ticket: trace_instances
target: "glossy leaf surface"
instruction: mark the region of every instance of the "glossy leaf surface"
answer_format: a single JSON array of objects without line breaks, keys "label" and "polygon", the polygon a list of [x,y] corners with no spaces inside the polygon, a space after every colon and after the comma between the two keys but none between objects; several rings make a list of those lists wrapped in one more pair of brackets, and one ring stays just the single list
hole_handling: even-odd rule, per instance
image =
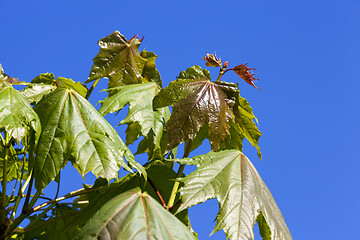
[{"label": "glossy leaf surface", "polygon": [[[255,121],[258,121],[253,113],[252,109],[247,101],[239,95],[236,101],[236,106],[233,111],[235,115],[235,121],[238,125],[233,127],[238,131],[235,133],[231,134],[231,137],[235,138],[234,140],[238,142],[242,136],[246,138],[250,142],[252,146],[256,147],[258,156],[259,156],[261,160],[261,154],[259,145],[259,138],[261,137],[261,133],[257,127]],[[232,143],[238,146],[238,143]],[[238,134],[243,135],[241,136],[237,136]],[[236,148],[240,150],[242,149]]]},{"label": "glossy leaf surface", "polygon": [[75,239],[135,239],[177,239],[181,240],[190,239],[195,239],[192,233],[188,230],[186,226],[170,213],[162,207],[159,203],[146,193],[141,193],[140,189],[133,189],[120,194],[114,197],[100,207],[85,225],[80,233]]},{"label": "glossy leaf surface", "polygon": [[94,59],[94,63],[91,69],[87,83],[104,77],[109,78],[108,88],[118,87],[124,85],[141,83],[147,80],[142,77],[142,72],[146,62],[144,58],[140,56],[138,49],[141,42],[138,38],[134,37],[129,42],[120,32],[116,31],[108,36],[101,39],[98,43],[100,47],[100,51]]},{"label": "glossy leaf surface", "polygon": [[234,240],[246,240],[254,238],[252,230],[260,211],[261,211],[269,226],[272,239],[292,239],[283,217],[274,200],[270,192],[253,165],[239,150],[226,150],[218,152],[212,152],[189,159],[176,160],[184,164],[198,165],[198,169],[189,175],[180,180],[185,183],[184,187],[180,189],[183,199],[182,204],[179,211],[213,198],[217,198],[220,206],[216,224],[214,232],[224,228],[227,238]]},{"label": "glossy leaf surface", "polygon": [[43,96],[52,91],[56,89],[56,86],[47,84],[39,83],[29,83],[28,86],[21,91],[22,95],[28,99],[29,103],[35,103],[35,104],[41,100]]},{"label": "glossy leaf surface", "polygon": [[210,82],[210,76],[208,70],[203,70],[197,65],[186,70],[186,72],[181,72],[179,78],[175,81],[171,82],[169,86],[162,90],[154,99],[154,106],[155,108],[173,105],[173,111],[171,116],[165,127],[169,137],[168,151],[188,139],[193,139],[204,124],[209,124],[209,138],[211,146],[214,151],[218,150],[221,142],[229,135],[229,121],[235,117],[232,110],[237,92],[237,85],[231,83],[221,82]]},{"label": "glossy leaf surface", "polygon": [[40,121],[38,116],[28,102],[28,100],[23,96],[8,83],[0,78],[0,131],[4,130],[19,143],[23,139],[25,135],[28,135],[31,127],[36,133],[38,137],[40,133],[41,129]]},{"label": "glossy leaf surface", "polygon": [[139,164],[135,162],[132,154],[120,138],[116,131],[88,101],[75,91],[63,88],[58,88],[57,90],[45,96],[34,108],[40,117],[43,129],[39,142],[36,155],[35,168],[35,181],[37,189],[42,189],[52,180],[57,176],[61,168],[65,166],[69,159],[83,176],[90,171],[96,176],[100,176],[109,180],[117,177],[118,170],[122,166],[129,171],[131,171],[123,159],[124,156],[136,169],[144,173],[143,167]]},{"label": "glossy leaf surface", "polygon": [[85,97],[88,89],[79,82],[76,82],[71,79],[69,79],[62,77],[55,78],[54,74],[50,73],[43,73],[45,74],[41,74],[32,80],[30,87],[33,85],[40,84],[51,85],[56,88],[58,84],[59,87],[63,87],[77,91],[81,96]]},{"label": "glossy leaf surface", "polygon": [[[127,137],[126,143],[129,144],[139,137],[141,132],[141,136],[146,136],[150,130],[154,128],[154,112],[153,108],[152,101],[158,91],[158,86],[152,82],[147,83],[127,85],[125,86],[114,88],[107,90],[113,92],[113,95],[112,95],[101,102],[102,105],[99,112],[104,115],[115,112],[120,111],[125,105],[129,104],[129,110],[126,118],[121,121],[120,124],[128,124]],[[132,123],[137,123],[135,125]]]}]

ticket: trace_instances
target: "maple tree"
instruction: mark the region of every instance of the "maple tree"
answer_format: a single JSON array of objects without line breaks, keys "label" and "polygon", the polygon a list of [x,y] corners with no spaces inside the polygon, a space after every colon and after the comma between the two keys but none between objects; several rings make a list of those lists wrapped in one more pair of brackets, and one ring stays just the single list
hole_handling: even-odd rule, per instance
[{"label": "maple tree", "polygon": [[[163,89],[160,75],[155,65],[156,55],[148,51],[138,51],[142,40],[135,36],[129,40],[116,31],[99,41],[100,51],[96,56],[87,81],[82,83],[48,73],[39,75],[30,82],[22,82],[5,74],[0,64],[0,178],[2,185],[0,208],[0,234],[3,239],[196,239],[197,235],[191,226],[188,211],[191,206],[216,198],[219,204],[219,210],[214,231],[223,230],[228,239],[254,239],[253,226],[257,221],[263,239],[293,239],[272,195],[252,163],[243,153],[243,140],[247,139],[257,150],[261,159],[261,153],[258,144],[261,133],[257,127],[255,117],[249,103],[242,97],[237,84],[221,81],[221,77],[231,70],[255,88],[253,70],[244,63],[228,69],[229,62],[224,62],[215,55],[207,54],[204,58],[206,66],[220,68],[216,81],[212,81],[209,71],[196,65],[180,73],[176,79]],[[51,181],[62,182],[61,171],[69,161],[83,176],[91,171],[97,178],[94,183],[60,197],[50,198],[41,194]],[[103,116],[121,111],[127,104],[129,109],[126,117],[118,122],[127,125],[125,142],[121,139],[117,131]],[[98,111],[88,100],[98,82],[108,80],[108,96],[100,102],[101,107]],[[147,153],[148,161],[142,166],[127,146],[139,140],[136,154]],[[189,154],[204,143],[205,138],[210,141],[211,152],[189,158]],[[183,172],[186,165],[196,165],[197,169],[186,176]],[[182,159],[177,154],[177,147],[185,144]],[[129,173],[122,178],[118,177],[120,168]],[[23,90],[17,90],[14,85],[23,85]],[[25,219],[29,220],[26,226],[20,225]],[[174,163],[180,163],[177,170]],[[61,204],[66,198],[67,204]]]}]

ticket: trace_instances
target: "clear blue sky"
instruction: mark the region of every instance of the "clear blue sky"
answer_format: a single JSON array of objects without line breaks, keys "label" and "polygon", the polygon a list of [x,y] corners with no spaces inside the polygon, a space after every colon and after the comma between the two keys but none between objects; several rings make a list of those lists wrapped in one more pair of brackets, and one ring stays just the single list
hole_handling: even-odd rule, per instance
[{"label": "clear blue sky", "polygon": [[[333,1],[329,0],[277,1],[260,0],[256,1],[162,1],[93,1],[32,1],[0,0],[0,61],[6,73],[25,81],[30,81],[40,73],[49,72],[78,81],[85,81],[92,65],[92,59],[99,51],[97,40],[117,30],[129,38],[136,34],[146,36],[141,47],[159,54],[157,64],[165,86],[177,76],[179,72],[195,64],[205,67],[202,57],[208,52],[215,52],[224,60],[230,61],[230,66],[248,62],[250,67],[256,67],[256,76],[260,79],[257,84],[263,91],[259,91],[244,82],[240,82],[241,95],[249,100],[258,119],[263,135],[260,140],[263,156],[263,163],[257,158],[255,149],[245,144],[244,152],[253,162],[272,193],[282,212],[294,239],[301,240],[336,239],[357,239],[360,209],[360,160],[357,152],[360,120],[359,108],[360,78],[360,2],[356,0]],[[225,239],[222,232],[209,237],[217,211],[217,202],[213,201],[206,205],[190,208],[193,227],[199,234],[199,239]],[[72,181],[82,181],[72,169],[67,169],[65,177]],[[224,80],[236,82],[240,79],[235,74],[228,73]],[[119,119],[109,119],[113,124],[117,124]],[[63,194],[71,187],[66,185]],[[90,99],[94,104],[100,99]],[[205,152],[209,149],[205,147],[200,151]]]}]

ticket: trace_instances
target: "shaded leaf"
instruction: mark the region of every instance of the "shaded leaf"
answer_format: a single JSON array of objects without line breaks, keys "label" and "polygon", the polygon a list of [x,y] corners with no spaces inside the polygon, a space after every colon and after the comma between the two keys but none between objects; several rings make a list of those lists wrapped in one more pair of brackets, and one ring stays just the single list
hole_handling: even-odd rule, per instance
[{"label": "shaded leaf", "polygon": [[136,154],[148,152],[149,160],[162,159],[166,149],[167,139],[165,136],[166,133],[163,130],[166,123],[170,117],[170,111],[168,107],[163,107],[165,108],[160,108],[154,111],[154,116],[153,127],[139,144]]},{"label": "shaded leaf", "polygon": [[112,95],[101,102],[101,107],[99,111],[101,114],[105,115],[109,113],[117,112],[129,103],[129,111],[126,118],[121,121],[120,124],[129,124],[127,131],[126,129],[127,137],[126,143],[129,144],[138,138],[140,134],[146,136],[153,127],[154,129],[154,112],[152,104],[153,99],[159,90],[157,85],[152,82],[148,82],[150,83],[135,84],[109,89],[106,91],[112,91],[114,95]]},{"label": "shaded leaf", "polygon": [[26,230],[24,240],[30,240],[34,239],[41,240],[67,240],[72,239],[75,234],[80,230],[78,227],[74,226],[66,232],[61,231],[68,225],[69,225],[74,217],[78,212],[74,209],[65,205],[57,205],[52,211],[52,216],[47,219],[41,219],[27,231]]},{"label": "shaded leaf", "polygon": [[186,184],[180,190],[183,197],[182,204],[178,211],[185,209],[213,198],[217,198],[219,205],[219,211],[215,228],[213,232],[224,229],[227,237],[233,240],[238,239],[248,240],[254,238],[252,230],[260,210],[270,227],[272,239],[292,239],[283,217],[267,187],[254,167],[247,157],[237,150],[226,150],[218,152],[212,152],[189,159],[176,160],[183,164],[198,165],[198,169],[180,180]]},{"label": "shaded leaf", "polygon": [[94,59],[94,63],[91,69],[88,79],[86,83],[105,77],[109,78],[108,88],[118,87],[124,85],[140,83],[146,81],[142,76],[142,71],[145,65],[146,61],[143,57],[140,56],[138,49],[141,42],[138,38],[135,37],[128,41],[118,30],[108,36],[101,39],[98,43],[100,47],[100,51]]},{"label": "shaded leaf", "polygon": [[36,132],[36,136],[38,137],[41,131],[41,127],[38,115],[34,111],[30,105],[25,97],[23,96],[8,83],[0,79],[0,131],[5,131],[19,143],[23,139],[25,135],[30,135],[30,128]]},{"label": "shaded leaf", "polygon": [[164,87],[162,85],[162,81],[160,75],[160,74],[156,68],[156,66],[155,61],[158,56],[152,52],[151,52],[144,50],[140,53],[140,56],[147,60],[146,61],[144,68],[142,72],[142,76],[148,81],[155,82],[160,88]]},{"label": "shaded leaf", "polygon": [[192,233],[175,217],[161,206],[159,203],[146,193],[141,193],[140,189],[133,189],[116,196],[101,206],[85,225],[75,239],[120,239],[134,239],[195,239]]},{"label": "shaded leaf", "polygon": [[229,121],[235,117],[232,111],[235,98],[238,92],[236,84],[221,82],[210,82],[210,76],[208,70],[203,70],[198,66],[194,66],[181,73],[179,77],[176,81],[171,82],[169,86],[162,90],[154,99],[154,107],[157,108],[172,105],[173,109],[172,114],[164,129],[168,132],[169,143],[167,149],[169,150],[188,139],[193,139],[204,124],[209,124],[209,140],[213,151],[218,150],[221,143],[229,133]]},{"label": "shaded leaf", "polygon": [[43,73],[33,79],[31,82],[32,83],[39,83],[53,85],[55,81],[55,77],[53,73]]},{"label": "shaded leaf", "polygon": [[203,57],[203,58],[206,62],[206,66],[211,67],[209,66],[216,67],[221,67],[222,62],[220,58],[219,60],[216,55],[217,54],[211,54],[207,53],[206,57]]},{"label": "shaded leaf", "polygon": [[246,64],[241,64],[236,66],[232,69],[228,69],[231,70],[232,70],[238,75],[245,81],[252,86],[260,90],[262,90],[255,86],[254,81],[259,79],[254,77],[254,75],[252,72],[252,70],[255,70],[255,68],[251,68],[247,66],[247,62]]},{"label": "shaded leaf", "polygon": [[[28,176],[28,163],[26,160],[24,164],[23,159],[18,159],[16,151],[10,143],[10,146],[8,152],[7,173],[7,181],[9,182],[16,179],[20,179],[22,168],[24,172],[23,176],[23,179],[26,179]],[[2,141],[0,141],[0,179],[2,182],[3,176],[3,168],[5,156],[5,145],[4,147]]]},{"label": "shaded leaf", "polygon": [[89,102],[74,90],[59,88],[45,96],[34,108],[39,115],[43,128],[37,149],[35,165],[35,185],[38,190],[42,189],[52,180],[57,176],[61,168],[65,166],[69,159],[83,176],[90,171],[97,177],[101,176],[109,180],[117,177],[118,170],[122,166],[129,171],[131,170],[124,161],[123,157],[125,156],[128,162],[140,172],[146,174],[142,166],[134,161],[134,157],[130,151],[120,138],[116,131]]}]

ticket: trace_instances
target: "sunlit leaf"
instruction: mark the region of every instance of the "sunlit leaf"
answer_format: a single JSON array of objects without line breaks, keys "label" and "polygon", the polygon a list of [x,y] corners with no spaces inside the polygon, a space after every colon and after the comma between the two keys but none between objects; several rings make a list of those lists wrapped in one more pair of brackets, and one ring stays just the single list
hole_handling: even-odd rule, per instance
[{"label": "sunlit leaf", "polygon": [[56,80],[57,83],[61,86],[65,87],[69,89],[73,89],[78,92],[81,96],[85,97],[87,92],[87,88],[79,82],[76,82],[71,79],[64,78],[62,77],[58,77]]},{"label": "sunlit leaf", "polygon": [[252,73],[252,70],[255,70],[255,68],[251,68],[247,66],[247,62],[246,64],[242,64],[235,66],[232,70],[238,75],[245,81],[252,86],[260,90],[259,88],[255,86],[254,81],[258,79],[253,76],[256,74]]},{"label": "sunlit leaf", "polygon": [[216,55],[217,54],[211,54],[207,53],[206,57],[203,57],[203,58],[206,62],[206,66],[219,67],[221,67],[222,62],[220,58],[219,60]]},{"label": "sunlit leaf", "polygon": [[43,131],[40,138],[36,154],[35,167],[35,181],[37,189],[42,189],[52,180],[57,176],[61,168],[70,160],[83,176],[90,171],[96,176],[100,176],[109,180],[117,177],[119,168],[122,166],[130,172],[131,170],[124,161],[123,157],[125,156],[128,162],[139,171],[146,174],[141,165],[135,162],[134,157],[125,144],[120,138],[116,131],[89,102],[74,90],[59,88],[45,96],[34,108],[39,115],[43,127]]},{"label": "sunlit leaf", "polygon": [[36,83],[29,83],[28,86],[21,91],[22,95],[26,97],[28,99],[29,103],[36,103],[40,101],[43,96],[56,89],[56,86],[50,84]]},{"label": "sunlit leaf", "polygon": [[271,230],[269,226],[266,221],[266,220],[261,211],[260,212],[258,216],[257,215],[256,221],[259,227],[259,231],[261,236],[263,240],[271,240]]},{"label": "sunlit leaf", "polygon": [[101,39],[98,43],[100,47],[100,51],[94,59],[94,63],[91,69],[87,83],[104,77],[109,78],[108,88],[111,88],[131,84],[141,83],[146,81],[146,79],[142,77],[142,71],[145,65],[146,61],[143,57],[140,56],[138,49],[141,42],[138,38],[134,37],[128,41],[118,30],[108,36]]},{"label": "sunlit leaf", "polygon": [[223,229],[227,237],[233,240],[237,239],[242,240],[254,239],[253,227],[258,216],[261,211],[271,231],[272,239],[292,239],[283,217],[274,200],[270,192],[253,165],[246,156],[237,150],[226,150],[218,152],[212,152],[189,159],[176,160],[183,164],[189,164],[198,166],[197,170],[180,180],[186,184],[180,190],[183,197],[182,204],[178,211],[185,209],[213,198],[217,198],[219,205],[219,211],[215,228],[213,232]]},{"label": "sunlit leaf", "polygon": [[161,239],[195,239],[194,235],[189,231],[187,227],[174,216],[162,207],[159,203],[146,193],[141,193],[140,189],[133,189],[118,195],[100,206],[100,207],[85,225],[75,239]]},{"label": "sunlit leaf", "polygon": [[162,90],[154,99],[154,107],[157,108],[172,105],[173,109],[172,114],[164,129],[168,132],[169,143],[167,149],[169,150],[188,139],[193,139],[204,124],[209,124],[209,140],[213,150],[218,150],[221,142],[229,135],[229,121],[235,117],[232,111],[235,101],[235,97],[238,92],[236,84],[221,82],[210,82],[210,76],[208,70],[203,70],[198,66],[194,66],[181,73],[179,77],[176,81],[171,82],[169,86]]},{"label": "sunlit leaf", "polygon": [[141,132],[141,136],[146,136],[150,130],[154,128],[154,112],[152,102],[153,99],[159,90],[157,85],[152,82],[148,82],[150,83],[135,84],[114,88],[107,90],[113,92],[113,95],[112,95],[101,102],[102,105],[99,111],[101,114],[105,115],[109,113],[117,112],[129,103],[129,111],[126,118],[121,121],[120,124],[128,124],[127,134],[127,138],[126,143],[129,144],[138,138]]},{"label": "sunlit leaf", "polygon": [[14,138],[19,143],[23,139],[25,135],[29,135],[30,127],[36,132],[37,136],[40,135],[41,127],[38,115],[34,111],[24,96],[16,90],[7,82],[0,79],[0,131],[6,131],[9,136]]},{"label": "sunlit leaf", "polygon": [[162,87],[162,81],[160,75],[160,74],[156,68],[156,66],[155,61],[158,56],[152,52],[151,52],[144,50],[140,53],[140,56],[147,60],[146,61],[144,68],[142,72],[142,76],[148,81],[150,81],[155,82],[161,89]]},{"label": "sunlit leaf", "polygon": [[[234,126],[235,129],[236,127],[238,132],[231,135],[231,137],[235,138],[235,141],[239,142],[238,138],[241,138],[241,136],[236,136],[240,131],[240,135],[242,135],[250,142],[252,146],[256,147],[258,156],[259,156],[261,160],[261,154],[259,145],[259,138],[261,137],[261,133],[258,129],[255,122],[257,120],[254,114],[250,105],[246,100],[246,99],[239,96],[236,100],[236,106],[234,109],[235,120],[238,125],[239,126]],[[232,143],[239,146],[241,145],[237,143],[236,143]],[[238,148],[236,148],[240,150],[242,149]]]}]

